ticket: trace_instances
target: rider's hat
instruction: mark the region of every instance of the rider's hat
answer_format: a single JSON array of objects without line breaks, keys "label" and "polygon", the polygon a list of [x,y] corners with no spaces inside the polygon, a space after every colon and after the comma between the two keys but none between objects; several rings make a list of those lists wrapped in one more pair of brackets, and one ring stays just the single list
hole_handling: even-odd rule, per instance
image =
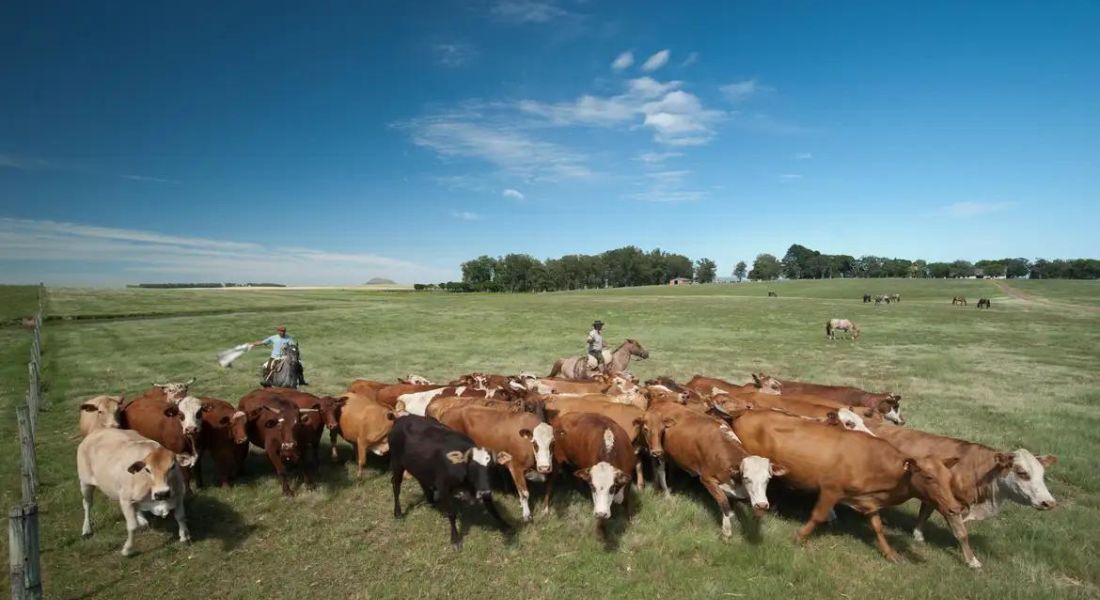
[{"label": "rider's hat", "polygon": [[276,327],[276,331],[279,332],[286,332],[286,327],[282,325]]},{"label": "rider's hat", "polygon": [[603,326],[604,324],[601,320],[598,320],[594,321],[593,326],[595,328],[599,328]]}]

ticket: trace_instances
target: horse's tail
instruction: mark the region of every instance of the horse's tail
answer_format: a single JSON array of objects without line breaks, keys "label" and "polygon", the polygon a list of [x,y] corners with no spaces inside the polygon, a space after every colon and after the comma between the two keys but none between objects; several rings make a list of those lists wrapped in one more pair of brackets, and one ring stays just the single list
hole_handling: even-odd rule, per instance
[{"label": "horse's tail", "polygon": [[561,373],[563,359],[558,359],[554,364],[551,371],[548,376],[552,378]]},{"label": "horse's tail", "polygon": [[831,338],[832,334],[832,326],[831,321],[827,321],[825,326],[826,336]]}]

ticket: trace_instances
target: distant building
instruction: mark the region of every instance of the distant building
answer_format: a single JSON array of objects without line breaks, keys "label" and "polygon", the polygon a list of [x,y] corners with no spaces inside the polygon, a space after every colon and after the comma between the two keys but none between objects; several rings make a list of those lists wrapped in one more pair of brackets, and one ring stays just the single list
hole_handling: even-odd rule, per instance
[{"label": "distant building", "polygon": [[689,285],[693,283],[693,279],[682,277],[678,277],[670,280],[669,283],[670,286],[681,285]]}]

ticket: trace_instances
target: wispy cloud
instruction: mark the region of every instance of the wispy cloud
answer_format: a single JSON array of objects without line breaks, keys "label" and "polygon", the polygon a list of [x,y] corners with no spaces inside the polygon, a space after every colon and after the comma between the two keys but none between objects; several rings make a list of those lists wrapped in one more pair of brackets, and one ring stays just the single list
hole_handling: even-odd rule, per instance
[{"label": "wispy cloud", "polygon": [[477,55],[477,51],[475,47],[465,42],[447,43],[437,44],[433,47],[436,57],[436,62],[443,66],[451,68],[457,68],[467,65],[475,59]]},{"label": "wispy cloud", "polygon": [[457,219],[465,221],[479,221],[484,218],[480,215],[472,212],[464,211],[452,211],[451,216]]},{"label": "wispy cloud", "polygon": [[786,181],[795,181],[803,179],[803,175],[795,173],[785,173],[779,175],[779,179]]},{"label": "wispy cloud", "polygon": [[69,265],[77,262],[84,266],[86,281],[120,281],[127,277],[126,273],[143,273],[142,281],[270,281],[294,284],[319,283],[356,283],[377,276],[408,282],[416,280],[433,281],[453,276],[454,269],[441,268],[369,253],[342,253],[303,248],[268,247],[261,244],[170,235],[144,230],[132,230],[53,221],[0,218],[0,253],[7,262],[37,264],[45,262]]},{"label": "wispy cloud", "polygon": [[178,180],[131,174],[119,175],[115,173],[108,173],[66,161],[48,160],[36,157],[31,157],[8,154],[0,154],[0,169],[10,169],[22,171],[46,171],[79,174],[97,177],[113,178],[118,177],[132,181],[163,183],[168,184],[180,184]]},{"label": "wispy cloud", "polygon": [[809,152],[800,152],[795,154],[795,158],[798,160],[809,160],[813,158],[813,154]]},{"label": "wispy cloud", "polygon": [[642,65],[641,69],[646,72],[652,72],[664,66],[668,61],[670,57],[670,51],[667,49],[663,49],[650,56]]},{"label": "wispy cloud", "polygon": [[734,82],[721,86],[720,90],[727,99],[732,102],[741,102],[763,92],[771,91],[770,87],[759,84],[755,79]]},{"label": "wispy cloud", "polygon": [[512,200],[519,201],[525,201],[525,195],[521,192],[515,189],[509,188],[502,191],[502,197]]},{"label": "wispy cloud", "polygon": [[779,135],[789,135],[809,133],[815,130],[797,124],[762,113],[730,112],[729,117],[729,122],[732,126],[746,130]]},{"label": "wispy cloud", "polygon": [[647,152],[639,155],[638,158],[641,162],[648,164],[656,164],[661,163],[668,159],[683,156],[683,153],[679,152]]},{"label": "wispy cloud", "polygon": [[135,175],[124,175],[123,178],[134,181],[148,182],[170,184],[179,184],[181,181],[176,180],[145,176]]},{"label": "wispy cloud", "polygon": [[545,23],[571,14],[555,2],[544,0],[496,0],[491,9],[492,15],[500,20],[517,23]]},{"label": "wispy cloud", "polygon": [[24,171],[41,170],[48,170],[56,167],[49,162],[38,158],[25,157],[7,154],[0,154],[0,168],[5,168]]},{"label": "wispy cloud", "polygon": [[698,52],[693,51],[678,65],[682,68],[695,64],[697,61],[699,56]]},{"label": "wispy cloud", "polygon": [[618,55],[611,64],[611,69],[618,71],[628,68],[634,63],[634,58],[633,53],[629,51],[625,51]]},{"label": "wispy cloud", "polygon": [[952,217],[963,218],[989,214],[999,212],[1010,209],[1016,206],[1017,202],[1003,202],[961,201],[941,208],[942,212]]},{"label": "wispy cloud", "polygon": [[708,196],[707,192],[685,187],[685,179],[693,173],[688,170],[666,170],[646,173],[643,183],[644,189],[624,195],[626,198],[650,202],[670,203],[681,202],[693,202],[701,200]]}]

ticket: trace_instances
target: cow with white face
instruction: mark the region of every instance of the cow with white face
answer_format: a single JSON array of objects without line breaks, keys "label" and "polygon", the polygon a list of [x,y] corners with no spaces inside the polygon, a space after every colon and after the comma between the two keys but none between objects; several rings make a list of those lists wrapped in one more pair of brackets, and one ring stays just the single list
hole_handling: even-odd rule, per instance
[{"label": "cow with white face", "polygon": [[[555,436],[553,451],[555,463],[568,462],[575,467],[574,475],[589,484],[593,501],[594,514],[602,531],[603,524],[611,515],[612,503],[625,504],[629,516],[629,487],[637,460],[630,436],[611,418],[599,414],[583,412],[561,413],[551,421]],[[548,482],[545,501],[548,510],[552,485]]]},{"label": "cow with white face", "polygon": [[196,381],[194,377],[185,382],[171,382],[160,384],[156,383],[152,384],[155,389],[159,391],[168,402],[175,403],[187,396],[190,385]]},{"label": "cow with white face", "polygon": [[[735,498],[748,500],[758,518],[762,517],[770,508],[770,503],[767,497],[767,487],[772,477],[781,477],[787,473],[787,469],[781,465],[773,464],[768,458],[752,455],[742,459],[738,469],[733,472],[731,479],[735,485],[731,488],[727,486],[721,486],[726,493]],[[723,526],[723,534],[729,536],[729,515],[724,515]]]},{"label": "cow with white face", "polygon": [[79,445],[77,453],[77,467],[84,507],[83,537],[89,537],[92,533],[90,516],[94,489],[98,489],[119,504],[126,522],[127,538],[120,552],[126,557],[133,553],[134,531],[148,525],[145,511],[161,518],[174,513],[181,542],[190,542],[190,535],[185,516],[184,498],[186,489],[180,467],[191,467],[195,458],[191,455],[176,455],[166,448],[134,431],[111,428],[105,428],[91,432]]}]

